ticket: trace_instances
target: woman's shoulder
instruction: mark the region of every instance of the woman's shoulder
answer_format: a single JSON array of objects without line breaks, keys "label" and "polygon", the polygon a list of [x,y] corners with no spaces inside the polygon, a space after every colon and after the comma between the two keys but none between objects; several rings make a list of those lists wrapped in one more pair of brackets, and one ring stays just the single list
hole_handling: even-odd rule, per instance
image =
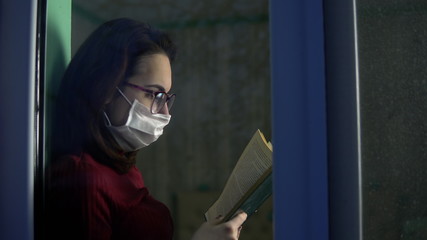
[{"label": "woman's shoulder", "polygon": [[57,170],[68,171],[82,170],[95,171],[106,171],[111,169],[107,166],[95,160],[95,158],[90,155],[90,154],[82,152],[83,153],[63,155],[59,157],[52,162],[51,167],[53,171],[59,171]]},{"label": "woman's shoulder", "polygon": [[51,180],[56,181],[60,180],[68,182],[73,182],[77,185],[80,181],[86,183],[91,182],[94,184],[102,184],[110,175],[114,175],[115,171],[111,168],[95,160],[90,154],[86,153],[82,153],[78,154],[71,154],[62,156],[54,160],[50,166],[47,170]]},{"label": "woman's shoulder", "polygon": [[59,158],[51,165],[51,169],[49,171],[49,185],[51,190],[66,192],[66,191],[77,192],[80,194],[83,192],[89,196],[96,195],[96,197],[101,196],[108,196],[114,201],[121,201],[121,199],[131,199],[126,202],[128,202],[135,198],[140,193],[142,197],[148,194],[148,190],[140,191],[145,188],[144,182],[140,173],[136,168],[132,168],[127,174],[121,174],[115,171],[114,169],[95,160],[90,154],[83,153],[81,154],[76,154],[66,155]]}]

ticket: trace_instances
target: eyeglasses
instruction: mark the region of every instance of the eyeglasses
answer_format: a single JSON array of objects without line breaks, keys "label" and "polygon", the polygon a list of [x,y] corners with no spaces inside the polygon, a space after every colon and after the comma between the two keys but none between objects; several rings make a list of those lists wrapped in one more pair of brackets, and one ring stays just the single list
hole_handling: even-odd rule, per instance
[{"label": "eyeglasses", "polygon": [[166,103],[167,105],[169,112],[174,102],[176,95],[174,94],[169,94],[163,91],[154,91],[131,83],[125,82],[125,84],[129,86],[148,93],[152,94],[153,98],[152,104],[150,109],[152,114],[158,113],[162,110],[165,105]]}]

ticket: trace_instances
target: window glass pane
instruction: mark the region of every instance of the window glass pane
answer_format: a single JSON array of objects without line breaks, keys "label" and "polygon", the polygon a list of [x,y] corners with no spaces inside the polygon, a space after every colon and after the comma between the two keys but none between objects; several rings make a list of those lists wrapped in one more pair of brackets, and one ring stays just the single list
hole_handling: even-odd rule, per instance
[{"label": "window glass pane", "polygon": [[[127,17],[148,23],[169,33],[178,46],[177,58],[172,65],[173,81],[171,92],[176,93],[176,99],[171,111],[172,119],[157,142],[143,149],[138,153],[136,164],[141,171],[146,185],[153,196],[168,206],[172,213],[175,223],[175,239],[189,239],[204,220],[204,213],[218,196],[245,146],[257,129],[261,130],[268,140],[271,139],[269,43],[268,1],[259,0],[253,1],[227,0],[213,1],[176,1],[170,0],[154,1],[112,0],[96,1],[74,0],[72,16],[72,56],[93,30],[105,21],[121,17]],[[241,237],[245,239],[272,239],[272,202],[270,198],[244,227]]]}]

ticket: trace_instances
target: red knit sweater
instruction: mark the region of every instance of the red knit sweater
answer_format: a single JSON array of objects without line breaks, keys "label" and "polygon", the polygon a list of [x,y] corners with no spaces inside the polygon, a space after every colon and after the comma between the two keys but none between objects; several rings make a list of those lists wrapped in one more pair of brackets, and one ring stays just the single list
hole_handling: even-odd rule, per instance
[{"label": "red knit sweater", "polygon": [[47,189],[47,221],[46,234],[49,239],[77,239],[82,240],[91,239],[115,239],[126,240],[130,239],[147,240],[172,240],[173,230],[172,220],[168,207],[151,197],[144,183],[141,173],[134,166],[127,174],[120,174],[109,167],[99,163],[86,153],[79,156],[67,156],[57,161],[49,172],[50,179]]}]

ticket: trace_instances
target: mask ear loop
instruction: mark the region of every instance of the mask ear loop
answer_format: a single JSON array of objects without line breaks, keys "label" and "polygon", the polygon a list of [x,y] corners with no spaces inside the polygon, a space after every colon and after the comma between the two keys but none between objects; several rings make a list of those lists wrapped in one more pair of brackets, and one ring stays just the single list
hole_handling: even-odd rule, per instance
[{"label": "mask ear loop", "polygon": [[124,97],[127,102],[132,106],[132,104],[129,100],[124,94],[117,86],[116,88],[120,94]]},{"label": "mask ear loop", "polygon": [[[120,94],[124,97],[127,102],[132,106],[132,104],[129,100],[124,94],[117,86],[116,88]],[[103,113],[107,122],[107,126],[112,126],[111,122],[110,122],[109,118],[106,113],[105,110]]]},{"label": "mask ear loop", "polygon": [[107,123],[106,122],[107,126],[112,126],[110,121],[105,111],[103,113],[105,117],[105,121],[106,119]]}]

